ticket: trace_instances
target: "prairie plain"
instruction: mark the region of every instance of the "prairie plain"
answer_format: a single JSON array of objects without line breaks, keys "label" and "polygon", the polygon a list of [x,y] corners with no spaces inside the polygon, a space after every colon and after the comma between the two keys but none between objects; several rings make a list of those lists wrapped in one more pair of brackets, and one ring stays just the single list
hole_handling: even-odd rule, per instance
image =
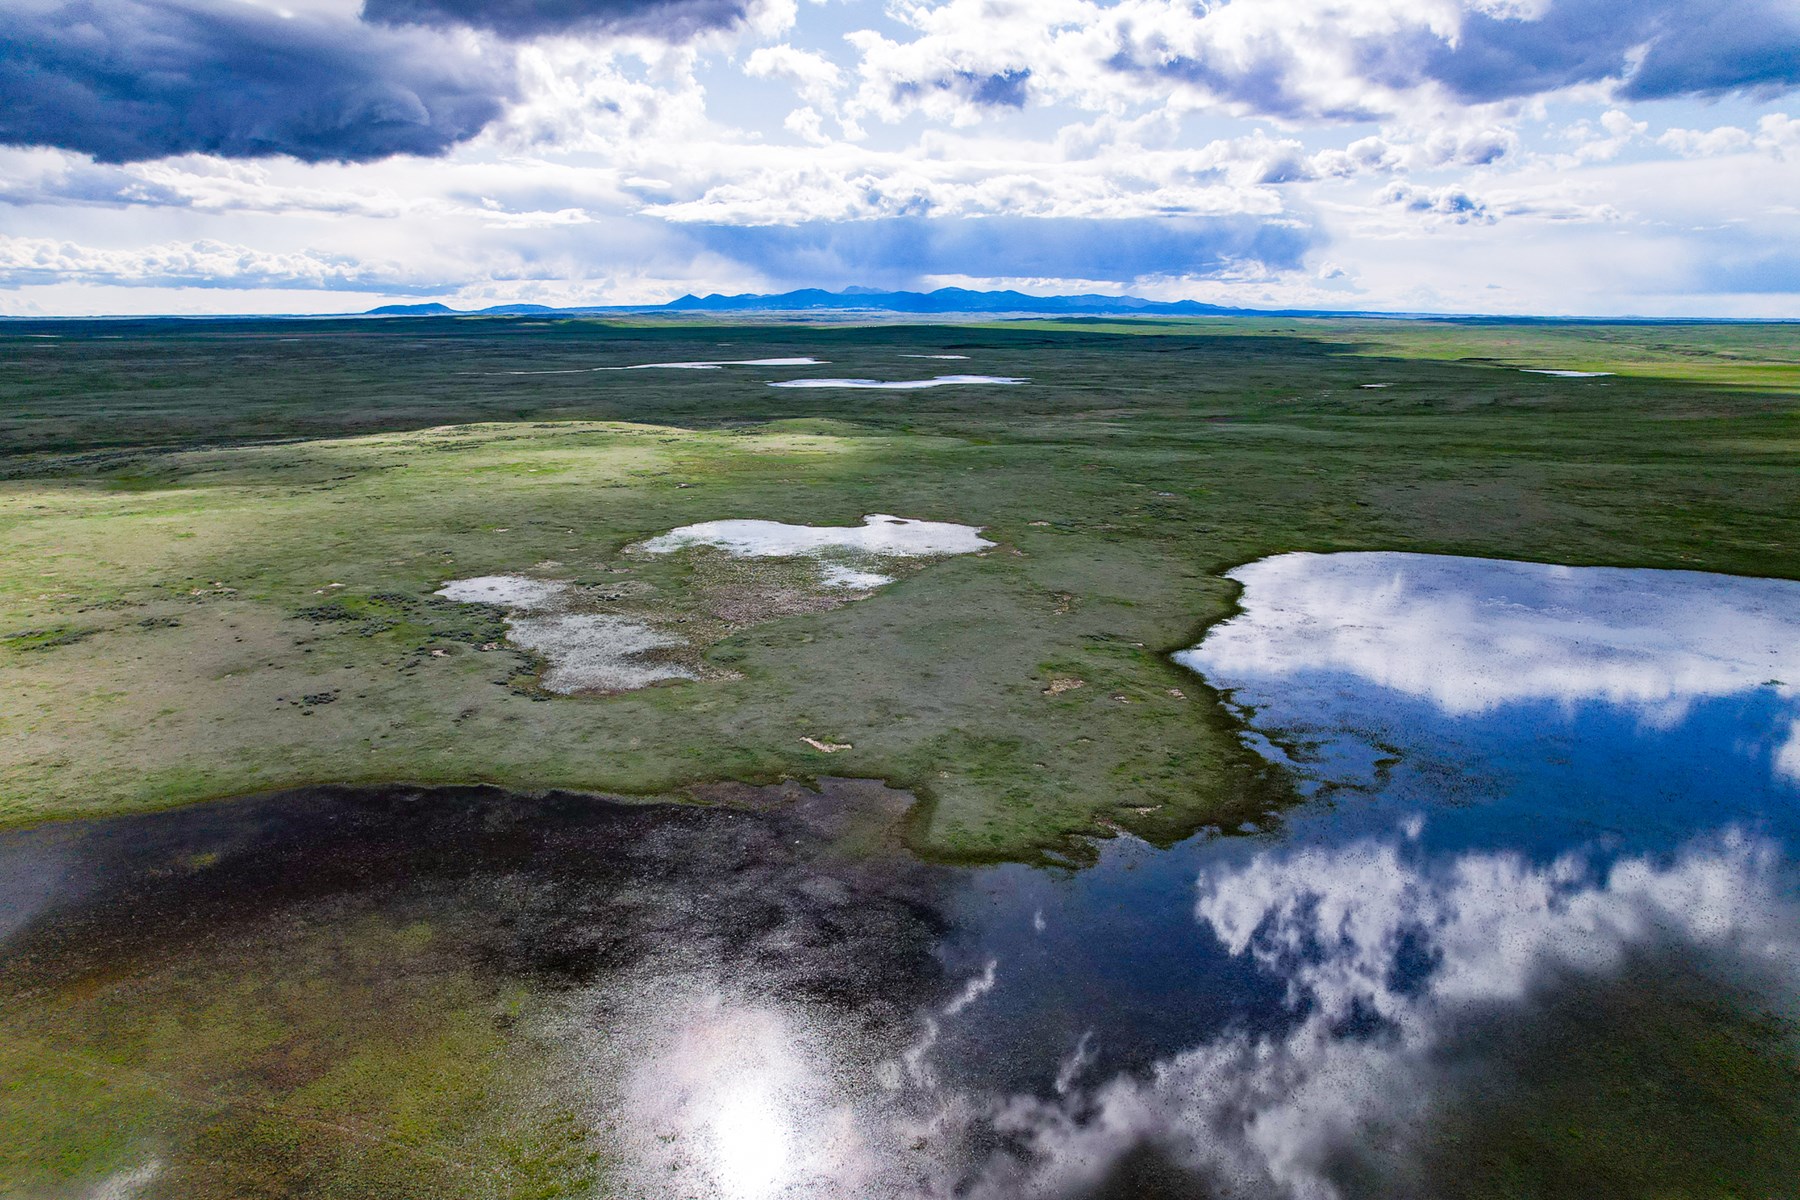
[{"label": "prairie plain", "polygon": [[[934,325],[492,319],[340,321],[8,323],[0,332],[0,819],[10,824],[137,811],[316,783],[478,783],[673,798],[702,783],[843,775],[882,779],[922,798],[909,836],[934,857],[989,859],[1089,853],[1086,836],[1121,828],[1164,843],[1203,826],[1268,822],[1289,797],[1203,683],[1168,660],[1234,606],[1227,569],[1282,550],[1409,550],[1544,561],[1800,576],[1800,351],[1791,327],[1376,321],[1080,321]],[[847,527],[874,512],[979,526],[994,548],[932,563],[856,602],[757,622],[734,621],[729,599],[761,585],[723,555],[628,556],[625,547],[695,522],[750,518]],[[539,661],[507,642],[499,610],[433,596],[449,579],[511,573],[569,581],[701,628],[708,677],[614,696],[551,696],[538,686]],[[910,380],[937,353],[1024,385],[897,391],[770,387],[807,376]],[[819,364],[615,371],[652,362],[811,359]],[[1530,374],[1532,368],[1615,372],[1589,379]]]}]

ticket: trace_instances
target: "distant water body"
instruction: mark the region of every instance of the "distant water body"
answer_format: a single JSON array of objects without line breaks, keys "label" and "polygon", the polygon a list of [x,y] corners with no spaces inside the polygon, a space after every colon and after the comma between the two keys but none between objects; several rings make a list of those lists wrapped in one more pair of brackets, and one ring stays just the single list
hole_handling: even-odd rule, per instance
[{"label": "distant water body", "polygon": [[[557,1069],[605,1146],[606,1193],[647,1196],[1234,1196],[1262,1198],[1792,1194],[1800,1171],[1800,584],[1679,572],[1576,568],[1404,554],[1292,554],[1241,567],[1242,611],[1177,658],[1222,692],[1251,745],[1293,774],[1306,801],[1252,830],[1207,830],[1166,851],[1123,837],[1100,845],[1096,866],[955,868],[915,862],[894,840],[904,796],[867,783],[720,791],[715,808],[669,808],[490,792],[321,792],[0,836],[0,903],[8,917],[1,1029],[155,1028],[169,975],[265,971],[303,976],[356,1021],[358,985],[318,955],[274,959],[245,949],[272,928],[347,928],[376,917],[429,921],[451,956],[543,997],[534,1035],[567,1057]],[[205,1177],[198,1127],[172,1118],[142,1141],[165,1182]]]}]

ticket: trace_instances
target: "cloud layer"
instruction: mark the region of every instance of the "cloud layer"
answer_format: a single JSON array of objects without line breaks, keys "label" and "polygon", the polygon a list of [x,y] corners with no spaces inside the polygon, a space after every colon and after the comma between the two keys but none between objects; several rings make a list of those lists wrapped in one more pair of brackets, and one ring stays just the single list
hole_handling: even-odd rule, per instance
[{"label": "cloud layer", "polygon": [[[957,284],[1065,292],[1103,288],[1249,305],[1542,312],[1800,312],[1800,259],[1790,243],[1800,178],[1800,123],[1779,108],[1800,84],[1800,13],[1786,0],[1254,0],[1199,6],[1156,0],[927,0],[891,6],[721,0],[0,0],[0,148],[0,202],[12,206],[10,235],[92,247],[230,246],[344,263],[327,287],[375,299],[397,243],[413,256],[407,270],[469,300],[653,301],[692,291]],[[66,302],[98,276],[32,274],[11,306]]]},{"label": "cloud layer", "polygon": [[708,30],[727,28],[745,21],[755,0],[364,0],[363,15],[369,21],[392,24],[455,25],[492,31],[513,38],[600,31],[631,32],[677,40]]}]

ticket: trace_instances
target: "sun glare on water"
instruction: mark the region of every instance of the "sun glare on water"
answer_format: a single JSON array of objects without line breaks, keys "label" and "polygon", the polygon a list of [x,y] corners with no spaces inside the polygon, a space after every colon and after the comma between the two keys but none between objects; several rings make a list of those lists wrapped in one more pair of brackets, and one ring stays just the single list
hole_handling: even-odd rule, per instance
[{"label": "sun glare on water", "polygon": [[627,1102],[627,1125],[647,1134],[630,1154],[647,1195],[679,1195],[721,1200],[768,1200],[781,1195],[821,1195],[821,1184],[854,1177],[863,1143],[849,1126],[854,1124],[827,1081],[835,1074],[816,1054],[822,1045],[818,1032],[801,1013],[711,991],[657,1005],[650,1022],[629,1037],[641,1056]]},{"label": "sun glare on water", "polygon": [[724,1194],[739,1200],[757,1200],[774,1195],[787,1176],[792,1150],[786,1110],[771,1088],[761,1081],[745,1081],[722,1096],[706,1122],[716,1156],[715,1169]]}]

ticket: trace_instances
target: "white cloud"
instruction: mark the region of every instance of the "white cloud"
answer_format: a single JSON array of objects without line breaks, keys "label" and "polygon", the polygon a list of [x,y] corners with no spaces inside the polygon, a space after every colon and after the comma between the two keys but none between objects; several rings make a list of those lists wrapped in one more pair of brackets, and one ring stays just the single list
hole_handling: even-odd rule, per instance
[{"label": "white cloud", "polygon": [[[1743,44],[1742,28],[1763,19],[1761,51],[1800,40],[1800,25],[1784,15],[1778,0],[1724,22],[1696,0],[1642,0],[1602,25],[1586,22],[1574,6],[1447,0],[1355,0],[1327,5],[1281,0],[1242,0],[1229,4],[1175,5],[1155,0],[1062,0],[1040,4],[983,0],[943,0],[894,6],[904,36],[863,29],[850,37],[861,54],[858,109],[888,121],[919,111],[960,125],[1014,104],[1021,94],[1110,112],[1151,99],[1178,108],[1287,119],[1359,120],[1412,115],[1561,94],[1632,95],[1641,98],[1795,86],[1800,73],[1758,66],[1753,46]],[[1021,83],[982,95],[981,83],[998,78]]]},{"label": "white cloud", "polygon": [[0,286],[15,287],[32,282],[55,281],[124,285],[247,288],[404,288],[415,286],[419,279],[396,262],[367,262],[318,252],[268,253],[242,246],[206,241],[123,249],[103,249],[47,239],[0,236]]},{"label": "white cloud", "polygon": [[1579,143],[1572,154],[1579,161],[1606,161],[1617,157],[1622,150],[1646,133],[1649,124],[1644,121],[1635,121],[1622,110],[1610,109],[1600,116],[1597,123],[1579,122],[1567,132],[1567,136]]},{"label": "white cloud", "polygon": [[784,121],[784,127],[808,142],[817,145],[825,145],[830,143],[831,139],[824,131],[822,118],[816,110],[808,106],[792,111]]},{"label": "white cloud", "polygon": [[1800,157],[1800,120],[1783,113],[1769,113],[1759,119],[1755,145],[1779,158]]},{"label": "white cloud", "polygon": [[845,80],[842,70],[823,55],[784,44],[776,46],[759,47],[745,60],[744,69],[746,74],[754,78],[778,78],[791,82],[802,99],[812,105],[829,106]]},{"label": "white cloud", "polygon": [[1685,157],[1703,157],[1743,151],[1751,148],[1754,143],[1752,135],[1744,129],[1733,126],[1720,126],[1707,131],[1672,128],[1657,137],[1658,143]]},{"label": "white cloud", "polygon": [[1215,143],[1195,151],[1171,151],[1133,156],[1128,165],[1121,153],[1068,162],[1038,156],[974,161],[964,153],[932,156],[877,152],[843,145],[797,154],[773,149],[757,154],[767,165],[744,168],[692,198],[646,205],[644,213],[673,221],[765,225],[916,216],[959,217],[984,215],[1053,218],[1128,218],[1145,216],[1251,214],[1275,216],[1286,211],[1282,200],[1266,184],[1289,165],[1302,174],[1311,168],[1291,147],[1257,137],[1242,145]]},{"label": "white cloud", "polygon": [[1379,194],[1379,201],[1413,212],[1458,223],[1492,223],[1496,218],[1486,203],[1459,186],[1424,187],[1397,180],[1384,188]]}]

